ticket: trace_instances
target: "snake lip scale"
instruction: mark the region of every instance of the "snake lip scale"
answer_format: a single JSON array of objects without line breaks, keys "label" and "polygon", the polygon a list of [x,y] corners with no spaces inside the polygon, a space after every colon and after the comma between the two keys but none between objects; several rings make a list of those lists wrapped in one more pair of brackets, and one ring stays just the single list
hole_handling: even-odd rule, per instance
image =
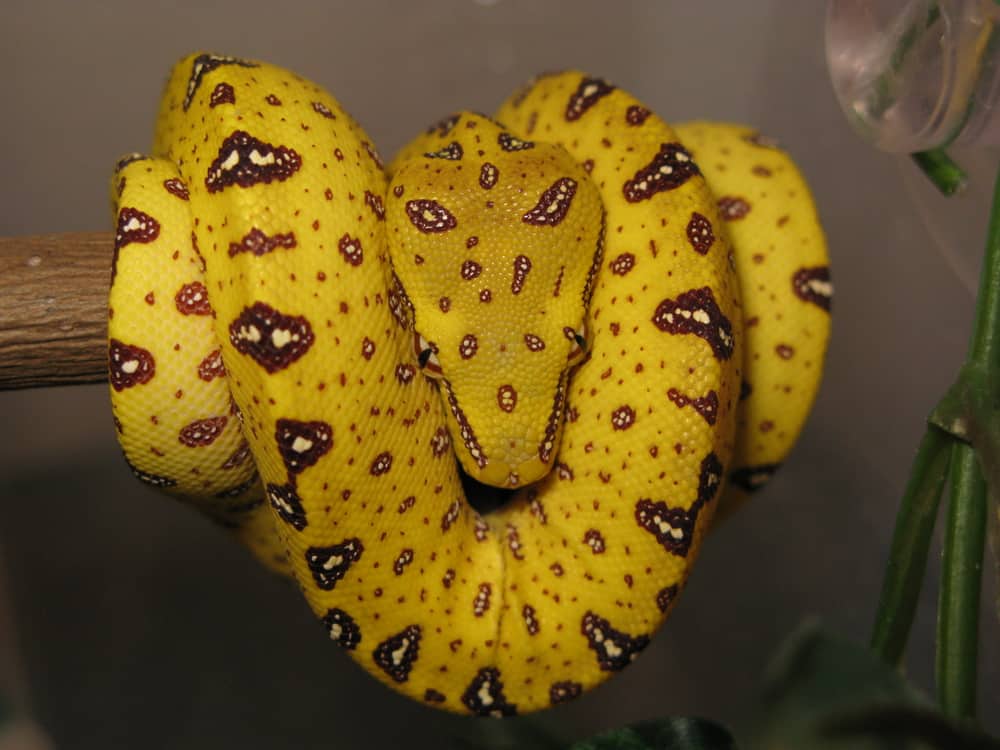
[{"label": "snake lip scale", "polygon": [[[804,423],[819,383],[829,330],[832,288],[824,238],[807,185],[788,156],[770,140],[741,125],[696,122],[672,128],[624,89],[575,71],[537,77],[512,95],[492,117],[459,111],[418,135],[386,166],[363,130],[328,92],[293,73],[261,62],[201,53],[176,63],[163,95],[152,150],[120,160],[111,183],[116,228],[109,302],[109,380],[115,428],[129,465],[140,480],[180,499],[228,528],[265,566],[294,579],[328,635],[379,681],[426,705],[466,714],[501,717],[542,709],[574,699],[633,662],[674,607],[711,520],[737,505],[778,470]],[[466,495],[467,488],[504,499],[489,510]]]}]

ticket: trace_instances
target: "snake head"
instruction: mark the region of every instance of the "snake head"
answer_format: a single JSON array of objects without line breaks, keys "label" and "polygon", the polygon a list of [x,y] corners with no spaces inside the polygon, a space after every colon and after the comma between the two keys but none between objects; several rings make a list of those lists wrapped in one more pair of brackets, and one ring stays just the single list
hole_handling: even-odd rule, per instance
[{"label": "snake head", "polygon": [[413,308],[413,353],[424,374],[438,380],[452,440],[465,471],[475,480],[507,489],[536,482],[550,470],[558,450],[572,367],[584,360],[588,348],[586,319],[592,280],[600,259],[603,234],[603,208],[600,195],[584,169],[558,145],[524,141],[487,118],[462,112],[449,130],[425,135],[394,166],[386,213],[391,262]]}]

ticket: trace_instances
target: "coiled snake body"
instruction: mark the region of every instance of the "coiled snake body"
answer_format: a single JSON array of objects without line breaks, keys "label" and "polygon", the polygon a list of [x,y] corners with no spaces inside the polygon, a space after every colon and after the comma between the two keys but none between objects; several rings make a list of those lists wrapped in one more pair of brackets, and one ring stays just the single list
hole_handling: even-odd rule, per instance
[{"label": "coiled snake body", "polygon": [[[786,155],[745,127],[695,123],[675,132],[623,90],[576,72],[541,77],[501,106],[496,120],[468,113],[455,114],[416,139],[385,170],[365,133],[324,90],[280,68],[233,58],[195,54],[176,65],[164,94],[152,156],[122,160],[112,182],[117,224],[109,326],[112,402],[119,439],[136,476],[193,504],[234,531],[264,563],[293,576],[330,635],[378,679],[418,700],[454,711],[504,717],[569,700],[628,664],[646,645],[676,600],[727,481],[726,498],[757,487],[778,466],[801,427],[818,384],[828,332],[830,289],[825,247],[808,190]],[[469,476],[513,495],[499,510],[480,515],[467,502],[455,456]]]}]

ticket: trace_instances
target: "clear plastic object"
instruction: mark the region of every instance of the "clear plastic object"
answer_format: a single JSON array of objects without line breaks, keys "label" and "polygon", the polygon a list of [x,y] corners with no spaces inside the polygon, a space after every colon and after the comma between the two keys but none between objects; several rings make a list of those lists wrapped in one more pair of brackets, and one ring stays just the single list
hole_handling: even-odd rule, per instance
[{"label": "clear plastic object", "polygon": [[826,50],[833,86],[850,123],[866,139],[882,150],[900,153],[923,151],[955,144],[974,146],[1000,145],[1000,2],[996,0],[830,0],[827,7]]}]

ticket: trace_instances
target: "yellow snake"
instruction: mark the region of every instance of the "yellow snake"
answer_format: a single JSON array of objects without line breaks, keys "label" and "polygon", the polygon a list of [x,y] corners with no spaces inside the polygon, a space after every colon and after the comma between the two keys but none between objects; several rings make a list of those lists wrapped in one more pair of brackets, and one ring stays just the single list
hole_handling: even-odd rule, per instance
[{"label": "yellow snake", "polygon": [[[178,62],[164,92],[152,155],[123,158],[111,183],[117,228],[109,308],[110,383],[117,434],[134,473],[226,524],[265,564],[294,578],[331,637],[380,681],[434,707],[481,715],[525,713],[569,700],[626,666],[640,653],[672,608],[718,504],[764,482],[790,450],[818,387],[829,328],[830,281],[824,241],[808,189],[786,154],[746,127],[696,123],[673,129],[625,91],[577,71],[538,77],[490,117],[460,112],[429,129],[384,168],[368,136],[328,93],[292,73],[263,63],[199,53]],[[473,509],[465,494],[484,494],[487,483],[506,501],[491,511]]]}]

